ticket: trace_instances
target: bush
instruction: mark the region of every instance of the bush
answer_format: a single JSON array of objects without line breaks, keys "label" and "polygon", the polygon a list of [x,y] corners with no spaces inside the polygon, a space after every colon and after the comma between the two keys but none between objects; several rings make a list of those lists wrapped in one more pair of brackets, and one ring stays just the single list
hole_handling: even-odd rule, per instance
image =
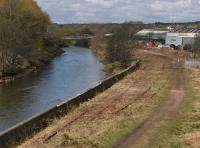
[{"label": "bush", "polygon": [[189,45],[185,44],[183,47],[184,52],[185,51],[189,50]]},{"label": "bush", "polygon": [[130,36],[128,29],[124,26],[123,25],[119,27],[112,30],[112,35],[106,38],[107,43],[106,50],[106,58],[108,62],[109,63],[113,63],[117,62],[121,63],[121,65],[125,67],[129,65],[132,59],[131,51]]},{"label": "bush", "polygon": [[4,70],[3,75],[8,76],[13,76],[19,73],[21,69],[19,67],[11,65],[12,66],[7,66]]},{"label": "bush", "polygon": [[195,40],[195,43],[192,51],[193,53],[193,57],[195,58],[199,56],[200,54],[200,36],[197,36]]}]

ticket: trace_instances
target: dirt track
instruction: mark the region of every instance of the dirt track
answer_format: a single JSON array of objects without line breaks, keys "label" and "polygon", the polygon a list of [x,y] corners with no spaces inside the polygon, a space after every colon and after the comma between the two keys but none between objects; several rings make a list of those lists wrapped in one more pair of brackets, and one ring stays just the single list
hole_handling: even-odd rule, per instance
[{"label": "dirt track", "polygon": [[[169,97],[168,97],[166,102],[148,118],[137,127],[139,128],[134,129],[132,133],[122,139],[116,144],[112,147],[117,148],[141,148],[152,147],[156,140],[159,135],[159,131],[163,130],[162,129],[162,122],[175,118],[177,114],[180,110],[184,100],[184,96],[185,92],[184,90],[185,84],[186,74],[181,62],[176,61],[172,63],[171,67],[173,70],[172,76],[173,84],[170,91]],[[155,55],[162,56],[164,55],[157,54]],[[154,54],[153,52],[149,52],[150,54]],[[148,51],[143,51],[146,52]]]},{"label": "dirt track", "polygon": [[[22,144],[19,148],[28,148],[26,147],[34,148],[38,147],[43,148],[52,148],[56,147],[60,148],[69,147],[110,147],[117,138],[112,141],[109,137],[106,141],[105,139],[110,133],[116,135],[115,131],[116,131],[125,123],[130,122],[129,127],[131,124],[131,129],[135,128],[134,123],[137,128],[127,137],[119,142],[115,147],[141,147],[154,141],[160,129],[150,131],[160,125],[165,118],[173,118],[176,113],[178,112],[183,100],[184,90],[184,70],[180,68],[180,63],[171,64],[171,60],[168,56],[160,54],[153,52],[144,51],[140,50],[137,55],[143,62],[140,70],[130,75],[103,93],[98,95],[93,99],[77,108],[61,119],[54,122],[53,124],[43,131],[37,134],[31,139]],[[154,113],[152,113],[158,105],[160,92],[165,86],[168,80],[167,80],[166,76],[169,71],[172,71],[170,79],[174,80],[172,89],[166,102]],[[110,145],[105,145],[104,141],[105,141]]]}]

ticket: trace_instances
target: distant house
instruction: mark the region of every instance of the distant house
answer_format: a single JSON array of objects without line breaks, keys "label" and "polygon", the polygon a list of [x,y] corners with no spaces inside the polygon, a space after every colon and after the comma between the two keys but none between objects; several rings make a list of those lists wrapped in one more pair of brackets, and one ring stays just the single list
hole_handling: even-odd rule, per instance
[{"label": "distant house", "polygon": [[178,47],[184,47],[182,46],[186,45],[191,49],[193,48],[195,41],[196,36],[200,33],[200,30],[198,29],[186,29],[182,30],[174,30],[167,33],[166,40],[166,44],[168,45],[172,45]]}]

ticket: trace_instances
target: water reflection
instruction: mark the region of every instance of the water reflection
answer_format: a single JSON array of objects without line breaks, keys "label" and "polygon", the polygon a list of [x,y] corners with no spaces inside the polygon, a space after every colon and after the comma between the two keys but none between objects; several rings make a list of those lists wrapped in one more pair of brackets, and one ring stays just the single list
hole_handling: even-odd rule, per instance
[{"label": "water reflection", "polygon": [[41,70],[37,72],[33,72],[24,77],[13,82],[8,84],[0,85],[0,131],[10,127],[19,122],[45,109],[64,101],[68,98],[72,97],[81,92],[82,92],[95,85],[105,78],[106,74],[103,70],[104,66],[102,65],[88,48],[71,47],[69,48],[65,48],[66,52],[62,55],[54,59],[51,63]]}]

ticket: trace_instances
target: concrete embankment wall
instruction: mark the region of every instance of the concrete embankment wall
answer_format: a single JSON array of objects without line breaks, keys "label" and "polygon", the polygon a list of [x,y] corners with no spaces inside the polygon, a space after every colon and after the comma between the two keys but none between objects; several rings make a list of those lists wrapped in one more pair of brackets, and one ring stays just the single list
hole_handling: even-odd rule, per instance
[{"label": "concrete embankment wall", "polygon": [[141,62],[137,61],[131,64],[131,66],[120,73],[113,76],[103,81],[98,85],[79,95],[73,98],[69,101],[64,102],[59,105],[53,107],[28,119],[5,131],[0,133],[0,148],[9,148],[21,143],[32,136],[36,133],[47,127],[55,118],[59,118],[65,115],[73,108],[78,106],[82,103],[85,102],[94,97],[99,93],[100,93],[109,88],[114,84],[120,80],[121,80],[128,74],[135,71],[139,68]]}]

